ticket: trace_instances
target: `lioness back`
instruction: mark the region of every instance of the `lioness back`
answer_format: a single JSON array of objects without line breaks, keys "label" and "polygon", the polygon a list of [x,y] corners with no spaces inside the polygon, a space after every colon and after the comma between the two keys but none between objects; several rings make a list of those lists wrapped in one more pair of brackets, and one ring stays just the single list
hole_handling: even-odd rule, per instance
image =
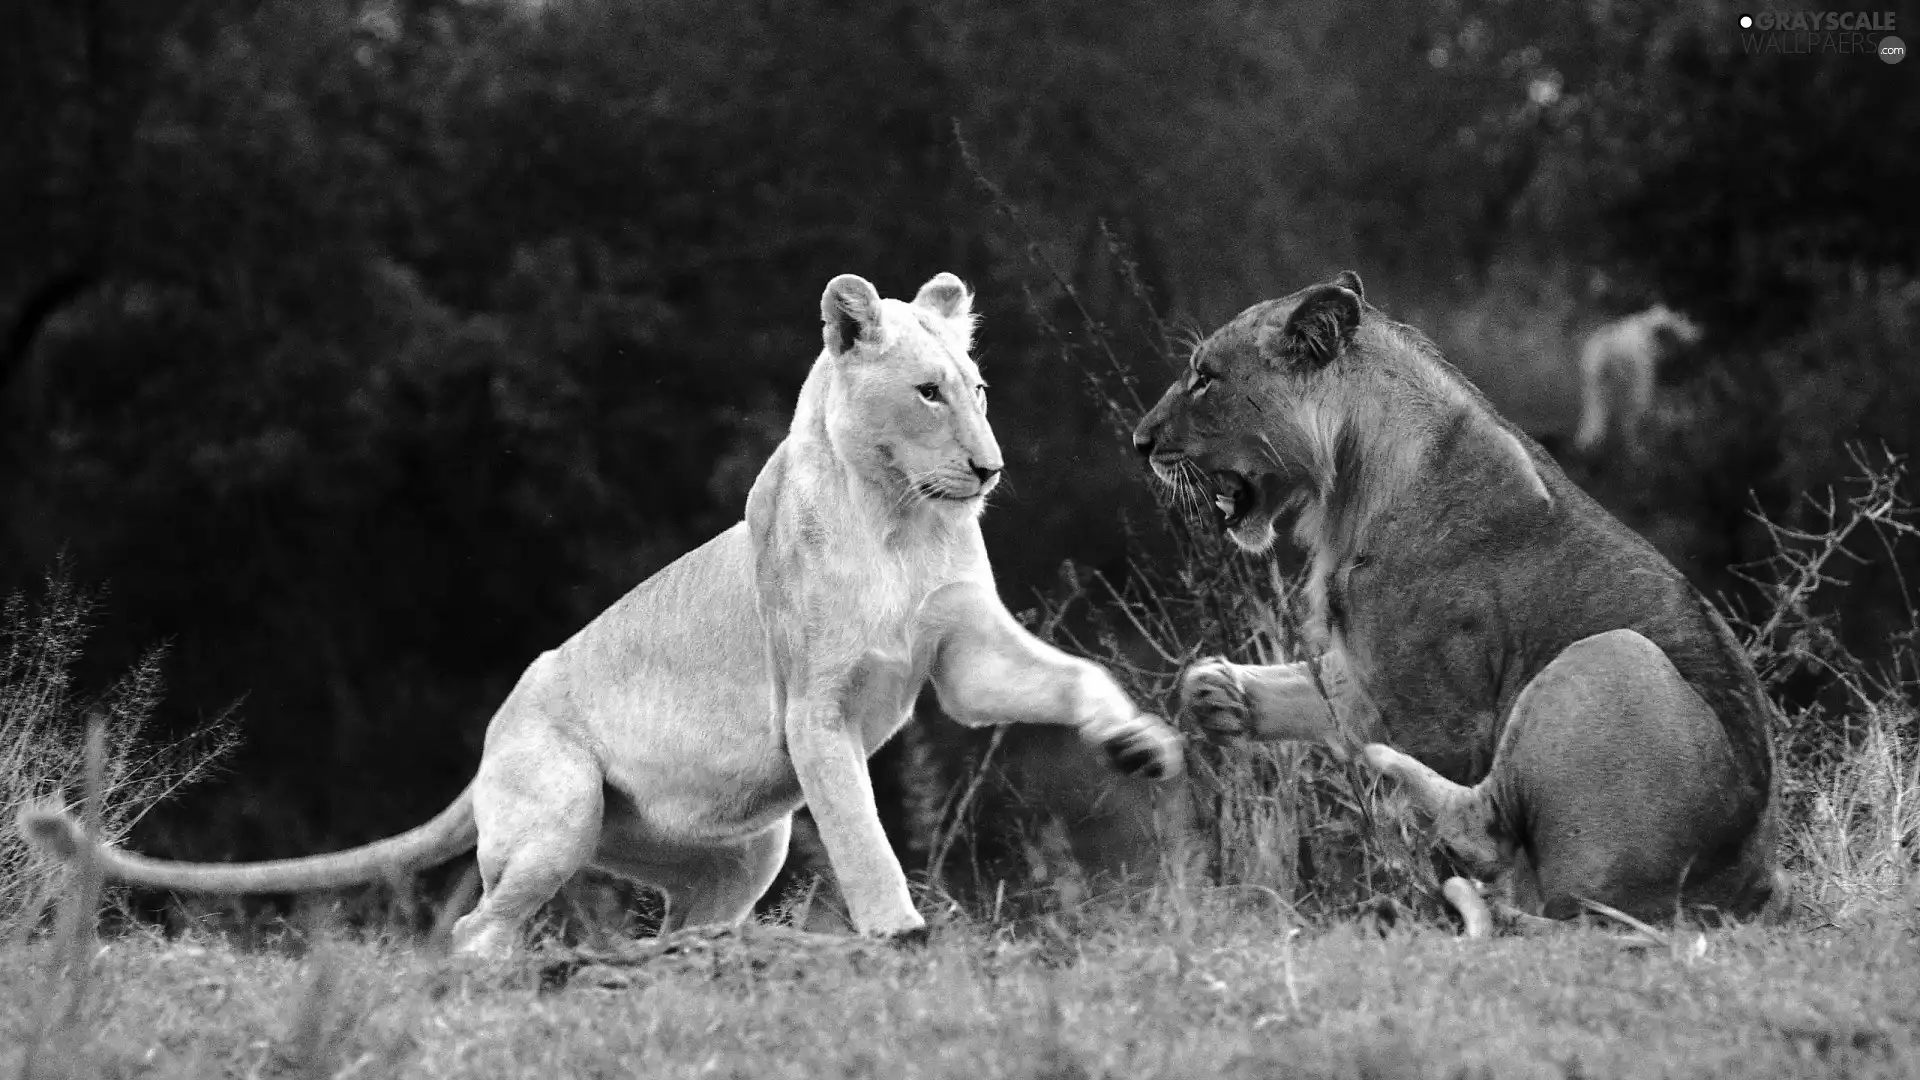
[{"label": "lioness back", "polygon": [[572,677],[570,693],[579,712],[588,715],[646,717],[668,737],[677,731],[702,731],[724,723],[729,738],[774,737],[764,629],[756,605],[747,525],[741,521],[678,559],[630,591],[558,648]]},{"label": "lioness back", "polygon": [[[798,799],[799,785],[782,751],[762,620],[755,600],[749,531],[742,521],[672,563],[624,595],[610,609],[556,649],[557,669],[565,673],[564,706],[527,719],[542,724],[579,725],[578,736],[585,744],[622,747],[604,762],[610,798],[632,791],[646,796],[621,802],[638,827],[667,841],[696,842],[754,833]],[[514,736],[512,717],[489,728],[489,742]],[[730,792],[723,804],[712,798],[716,789]]]},{"label": "lioness back", "polygon": [[[1470,732],[1445,715],[1459,704],[1458,670],[1464,665],[1491,664],[1494,675],[1473,720],[1483,724],[1506,715],[1527,682],[1572,643],[1614,629],[1631,629],[1658,645],[1719,718],[1743,763],[1747,784],[1762,804],[1771,778],[1764,723],[1772,710],[1741,648],[1720,617],[1689,582],[1647,541],[1599,506],[1526,436],[1492,413],[1487,414],[1525,453],[1548,498],[1495,499],[1473,509],[1470,521],[1448,523],[1443,512],[1379,530],[1380,544],[1397,547],[1391,561],[1368,559],[1331,599],[1341,637],[1363,671],[1394,674],[1367,683],[1395,742],[1456,783],[1477,783],[1491,766],[1494,728]],[[1491,444],[1480,454],[1455,454],[1443,441],[1432,453],[1451,465],[1450,483],[1465,491],[1500,492],[1517,486],[1510,461]],[[1493,437],[1462,422],[1449,437],[1493,441]],[[1391,588],[1365,588],[1369,582],[1391,582]],[[1490,637],[1500,643],[1489,658]]]}]

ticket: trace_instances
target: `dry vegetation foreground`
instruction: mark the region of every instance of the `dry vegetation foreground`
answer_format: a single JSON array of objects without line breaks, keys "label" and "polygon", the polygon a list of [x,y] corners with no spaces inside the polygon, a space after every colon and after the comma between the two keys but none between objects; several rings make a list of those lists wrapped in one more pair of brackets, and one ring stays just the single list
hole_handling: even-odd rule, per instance
[{"label": "dry vegetation foreground", "polygon": [[[742,934],[687,934],[604,953],[540,950],[505,968],[470,970],[422,948],[333,937],[313,947],[245,951],[221,942],[169,943],[134,935],[99,945],[75,1024],[38,1054],[37,1076],[566,1077],[1287,1077],[1914,1076],[1920,1069],[1920,945],[1910,919],[1880,919],[1847,929],[1682,931],[1662,946],[1597,928],[1471,944],[1444,930],[1339,926],[1289,936],[1281,918],[1244,910],[1197,916],[1130,916],[1064,933],[1056,923],[1019,936],[959,924],[941,928],[927,945],[903,948],[755,925]],[[48,1011],[50,945],[12,945],[0,959],[0,1076],[18,1076],[35,1019]]]},{"label": "dry vegetation foreground", "polygon": [[[1920,536],[1891,468],[1824,534],[1784,531],[1772,612],[1746,635],[1757,669],[1774,681],[1803,666],[1832,673],[1846,707],[1792,709],[1777,730],[1784,863],[1799,879],[1792,924],[1644,935],[1588,926],[1472,943],[1420,920],[1435,911],[1424,843],[1398,799],[1319,751],[1273,747],[1193,760],[1211,814],[1201,846],[1223,855],[1201,875],[1183,868],[1128,912],[1083,904],[1064,887],[1015,925],[947,915],[924,944],[899,946],[764,926],[633,941],[601,953],[544,946],[505,966],[466,966],[405,935],[329,933],[167,940],[142,929],[95,940],[100,882],[35,857],[0,827],[0,1080],[111,1077],[837,1077],[1074,1080],[1109,1078],[1920,1077],[1920,725],[1911,698],[1920,676],[1920,603],[1895,637],[1894,667],[1877,672],[1835,648],[1829,623],[1808,604],[1850,535]],[[31,623],[18,602],[0,612],[12,646],[0,662],[0,823],[29,799],[62,797],[110,840],[207,757],[137,738],[152,683],[135,673],[85,723],[68,675],[85,612],[56,587],[54,610]],[[1323,870],[1309,890],[1279,856],[1305,841]],[[1394,927],[1336,917],[1383,901],[1404,912]],[[1192,655],[1185,638],[1168,630],[1169,655]]]}]

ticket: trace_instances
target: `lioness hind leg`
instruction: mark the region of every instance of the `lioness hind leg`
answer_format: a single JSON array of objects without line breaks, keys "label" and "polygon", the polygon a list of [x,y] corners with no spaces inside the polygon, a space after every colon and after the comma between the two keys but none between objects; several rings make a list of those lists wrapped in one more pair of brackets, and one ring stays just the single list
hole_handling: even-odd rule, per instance
[{"label": "lioness hind leg", "polygon": [[475,779],[474,810],[479,837],[477,858],[484,888],[479,904],[453,925],[454,952],[497,959],[511,953],[523,923],[586,863],[597,843],[603,814],[602,773],[588,751],[568,744],[527,742],[490,749]]},{"label": "lioness hind leg", "polygon": [[1466,937],[1477,938],[1491,936],[1495,918],[1487,900],[1482,879],[1505,878],[1511,868],[1511,849],[1496,836],[1497,821],[1481,790],[1452,783],[1414,758],[1381,744],[1368,744],[1363,751],[1364,761],[1377,772],[1395,778],[1408,792],[1422,812],[1431,819],[1436,835],[1454,856],[1475,874],[1474,878],[1456,876],[1443,883],[1442,896],[1461,916]]},{"label": "lioness hind leg", "polygon": [[1489,879],[1503,874],[1511,864],[1511,846],[1499,839],[1497,819],[1483,786],[1467,787],[1451,782],[1416,759],[1382,744],[1368,744],[1363,750],[1364,761],[1374,770],[1397,780],[1430,819],[1439,838],[1478,878]]},{"label": "lioness hind leg", "polygon": [[667,898],[667,913],[661,927],[662,933],[694,926],[738,924],[748,917],[785,862],[790,839],[792,819],[787,816],[765,831],[736,846],[715,850],[710,856],[687,863],[674,880],[658,881]]},{"label": "lioness hind leg", "polygon": [[1774,884],[1771,809],[1763,806],[1756,820],[1722,723],[1656,644],[1631,630],[1617,630],[1576,641],[1537,674],[1517,699],[1488,783],[1497,783],[1525,819],[1545,915],[1560,919],[1580,914],[1583,901],[1598,901],[1646,921],[1670,919],[1682,897],[1740,916],[1748,913]]}]

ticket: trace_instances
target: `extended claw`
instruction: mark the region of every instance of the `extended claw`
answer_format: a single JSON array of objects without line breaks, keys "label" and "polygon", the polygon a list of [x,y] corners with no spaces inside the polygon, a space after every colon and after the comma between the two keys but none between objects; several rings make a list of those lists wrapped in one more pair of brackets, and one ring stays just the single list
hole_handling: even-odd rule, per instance
[{"label": "extended claw", "polygon": [[1251,727],[1250,708],[1244,684],[1235,665],[1218,658],[1198,662],[1185,673],[1181,686],[1181,699],[1184,710],[1202,732],[1215,741],[1226,741],[1245,738]]},{"label": "extended claw", "polygon": [[1178,775],[1183,769],[1183,752],[1179,735],[1160,718],[1142,713],[1137,721],[1141,726],[1108,739],[1102,746],[1114,768],[1126,775],[1141,775],[1153,780],[1164,780]]}]

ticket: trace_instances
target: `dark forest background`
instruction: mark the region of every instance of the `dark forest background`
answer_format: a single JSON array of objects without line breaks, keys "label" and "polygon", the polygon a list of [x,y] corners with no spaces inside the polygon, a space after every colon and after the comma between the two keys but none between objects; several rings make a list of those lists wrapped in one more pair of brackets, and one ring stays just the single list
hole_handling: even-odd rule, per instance
[{"label": "dark forest background", "polygon": [[[1158,552],[1148,481],[1063,353],[1103,326],[1146,394],[1169,376],[1146,322],[1204,331],[1249,304],[1353,267],[1377,305],[1424,328],[1516,420],[1554,446],[1573,423],[1575,345],[1597,323],[1660,299],[1701,319],[1708,336],[1666,365],[1654,443],[1569,466],[1710,591],[1738,590],[1728,567],[1763,555],[1748,506],[1793,520],[1797,495],[1846,480],[1848,442],[1914,451],[1920,243],[1920,66],[1861,55],[1746,55],[1729,4],[1487,0],[1231,1],[554,0],[538,5],[400,0],[17,0],[0,46],[0,589],[34,592],[62,552],[78,580],[105,586],[86,677],[103,680],[165,643],[164,724],[182,731],[236,703],[244,741],[224,775],[150,814],[135,841],[155,853],[218,858],[287,855],[358,842],[425,818],[469,777],[486,720],[524,666],[649,574],[734,521],[819,346],[818,294],[834,273],[859,272],[896,297],[945,269],[974,284],[1009,484],[985,525],[1005,598],[1018,610],[1061,588],[1061,563],[1119,580]],[[1840,626],[1865,654],[1910,620],[1875,578],[1901,566],[1864,568]]]}]

